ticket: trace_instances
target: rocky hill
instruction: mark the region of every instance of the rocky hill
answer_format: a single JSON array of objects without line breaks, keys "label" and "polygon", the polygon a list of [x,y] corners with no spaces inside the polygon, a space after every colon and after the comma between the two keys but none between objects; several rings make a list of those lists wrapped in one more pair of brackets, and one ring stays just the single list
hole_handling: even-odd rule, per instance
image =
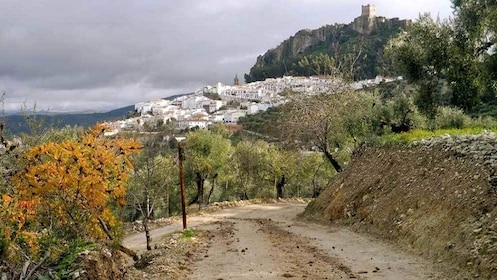
[{"label": "rocky hill", "polygon": [[394,145],[382,147],[364,147],[355,152],[351,164],[321,195],[306,208],[305,215],[334,223],[349,225],[359,231],[368,232],[393,241],[405,248],[439,262],[448,262],[459,268],[453,271],[454,279],[463,279],[463,272],[471,271],[470,279],[493,279],[497,273],[497,139],[494,134],[486,133],[476,136],[446,137],[422,141],[411,146]]},{"label": "rocky hill", "polygon": [[255,65],[251,68],[250,73],[245,75],[246,82],[260,81],[269,78],[280,77],[284,75],[307,76],[316,74],[308,69],[299,66],[298,62],[305,56],[311,56],[323,53],[344,60],[348,57],[360,56],[355,65],[355,79],[360,80],[388,74],[388,64],[383,57],[383,49],[389,39],[393,37],[410,24],[411,20],[388,19],[376,16],[376,11],[373,6],[363,6],[362,14],[349,24],[339,24],[327,25],[315,30],[304,29],[299,31],[275,48],[268,50],[265,54],[258,57]]}]

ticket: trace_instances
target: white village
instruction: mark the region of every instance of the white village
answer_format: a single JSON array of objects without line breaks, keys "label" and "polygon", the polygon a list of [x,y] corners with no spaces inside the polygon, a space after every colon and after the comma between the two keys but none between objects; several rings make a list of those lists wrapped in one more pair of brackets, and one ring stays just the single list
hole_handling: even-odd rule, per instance
[{"label": "white village", "polygon": [[[258,113],[285,103],[287,99],[283,93],[289,91],[305,94],[316,94],[329,92],[339,81],[333,78],[316,76],[302,77],[284,76],[280,78],[269,78],[265,80],[244,84],[240,84],[237,76],[235,76],[233,85],[226,85],[220,82],[215,85],[208,85],[198,89],[194,93],[177,97],[171,100],[160,98],[135,104],[135,116],[126,119],[108,123],[110,130],[107,135],[113,135],[123,131],[145,131],[150,128],[156,128],[164,124],[174,124],[176,130],[207,129],[210,124],[221,123],[229,125],[236,125],[241,117]],[[402,77],[393,78],[378,76],[376,78],[355,82],[349,86],[356,90],[401,79]],[[233,103],[237,106],[227,106]]]}]

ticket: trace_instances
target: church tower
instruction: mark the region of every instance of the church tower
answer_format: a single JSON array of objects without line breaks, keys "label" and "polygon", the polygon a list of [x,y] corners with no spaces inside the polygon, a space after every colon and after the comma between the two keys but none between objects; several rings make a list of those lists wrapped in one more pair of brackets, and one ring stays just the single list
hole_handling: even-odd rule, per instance
[{"label": "church tower", "polygon": [[239,84],[239,80],[237,76],[237,75],[236,73],[233,84],[234,86],[238,86]]}]

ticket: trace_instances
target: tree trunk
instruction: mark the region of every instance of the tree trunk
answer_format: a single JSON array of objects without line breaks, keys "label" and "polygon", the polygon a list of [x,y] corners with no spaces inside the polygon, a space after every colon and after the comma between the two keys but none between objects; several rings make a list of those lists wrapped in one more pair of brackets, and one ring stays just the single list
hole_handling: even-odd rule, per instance
[{"label": "tree trunk", "polygon": [[146,240],[146,246],[147,250],[151,250],[151,240],[149,224],[148,225],[149,219],[150,219],[152,214],[153,208],[150,202],[150,197],[148,193],[146,195],[146,200],[145,211],[143,220],[143,224],[145,232]]},{"label": "tree trunk", "polygon": [[[137,254],[132,250],[123,246],[122,244],[117,245],[119,246],[118,249],[122,252],[132,257],[134,261],[137,261],[139,258]],[[102,229],[106,234],[110,240],[114,240],[114,239],[110,231],[107,226],[103,220],[99,215],[97,218]]]},{"label": "tree trunk", "polygon": [[118,247],[119,245],[118,249],[122,252],[132,257],[134,261],[137,261],[139,258],[137,254],[132,250],[128,248],[123,246],[124,245],[119,244]]},{"label": "tree trunk", "polygon": [[320,189],[320,188],[313,178],[311,183],[313,188],[313,191],[312,198],[317,198],[319,195],[321,190]]},{"label": "tree trunk", "polygon": [[338,162],[339,161],[336,161],[332,154],[326,149],[322,149],[323,151],[323,152],[328,160],[332,165],[336,171],[338,173],[342,172],[342,168]]},{"label": "tree trunk", "polygon": [[211,196],[213,193],[215,186],[215,181],[218,175],[219,174],[215,174],[213,178],[212,177],[212,182],[210,190],[208,196],[207,200],[206,205],[209,205],[210,204]]},{"label": "tree trunk", "polygon": [[286,182],[285,181],[285,177],[283,174],[280,180],[277,184],[276,187],[277,193],[277,197],[278,199],[283,198],[283,188]]},{"label": "tree trunk", "polygon": [[205,178],[198,172],[196,173],[197,181],[196,179],[197,187],[197,200],[199,207],[199,211],[201,208],[203,203],[204,193],[204,186]]},{"label": "tree trunk", "polygon": [[167,219],[170,215],[170,188],[168,184],[166,187],[165,198],[164,215]]},{"label": "tree trunk", "polygon": [[211,188],[210,188],[206,203],[206,205],[209,205],[210,203],[211,197],[213,193],[215,186],[216,185],[212,184]]},{"label": "tree trunk", "polygon": [[149,252],[152,248],[151,247],[151,242],[150,229],[148,223],[148,218],[144,218],[143,220],[143,224],[145,232],[146,240],[146,247]]}]

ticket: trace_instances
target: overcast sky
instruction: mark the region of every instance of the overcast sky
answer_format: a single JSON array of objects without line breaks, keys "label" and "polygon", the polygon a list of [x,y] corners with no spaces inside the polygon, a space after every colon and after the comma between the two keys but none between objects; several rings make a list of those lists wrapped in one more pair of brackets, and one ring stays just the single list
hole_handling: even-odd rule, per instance
[{"label": "overcast sky", "polygon": [[374,1],[340,0],[249,0],[86,0],[0,0],[0,92],[6,92],[5,111],[19,110],[23,103],[30,107],[36,102],[37,110],[64,111],[80,111],[84,110],[105,111],[156,98],[191,92],[202,86],[218,82],[231,83],[236,73],[242,81],[244,75],[256,61],[257,56],[274,47],[301,29],[309,28],[314,29],[328,24],[349,23],[360,14],[362,4],[376,4],[378,16],[416,19],[420,13],[429,12],[434,16],[448,18],[452,13],[450,0],[378,0]]}]

